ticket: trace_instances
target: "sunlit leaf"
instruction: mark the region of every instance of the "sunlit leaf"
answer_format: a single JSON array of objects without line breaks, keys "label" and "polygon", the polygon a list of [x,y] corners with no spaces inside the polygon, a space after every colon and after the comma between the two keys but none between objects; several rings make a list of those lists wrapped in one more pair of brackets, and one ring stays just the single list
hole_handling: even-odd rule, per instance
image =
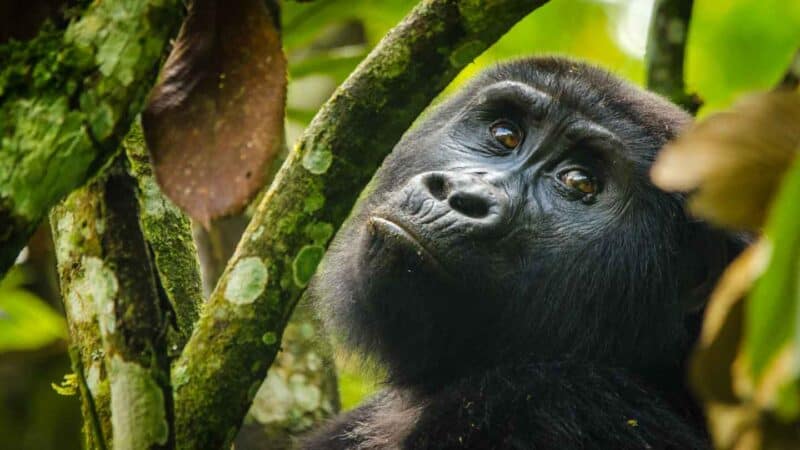
[{"label": "sunlit leaf", "polygon": [[787,420],[800,418],[800,398],[797,384],[800,380],[800,200],[800,159],[792,167],[781,184],[781,189],[776,199],[765,230],[765,237],[772,245],[772,254],[766,271],[756,283],[748,302],[745,326],[744,353],[744,363],[754,384],[754,398],[761,407],[775,410],[778,415]]},{"label": "sunlit leaf", "polygon": [[262,0],[196,0],[190,4],[188,15],[142,117],[146,140],[152,154],[157,178],[164,192],[179,206],[195,219],[207,224],[213,218],[241,211],[263,185],[265,172],[282,146],[286,84],[286,62],[281,47],[281,40],[275,17]]},{"label": "sunlit leaf", "polygon": [[60,339],[65,339],[67,334],[65,321],[57,312],[38,297],[24,289],[16,284],[23,279],[20,270],[12,270],[0,286],[0,352],[32,350],[40,348]]},{"label": "sunlit leaf", "polygon": [[664,148],[652,170],[653,181],[663,189],[679,191],[696,191],[690,200],[690,207],[694,213],[713,222],[733,228],[758,229],[763,225],[770,204],[783,174],[797,154],[800,141],[800,94],[787,92],[775,92],[747,97],[728,111],[713,115],[702,121]]},{"label": "sunlit leaf", "polygon": [[780,80],[800,42],[800,2],[792,0],[694,0],[687,52],[686,79],[688,92],[698,92],[705,102],[700,114],[728,107],[741,93],[770,89]]}]

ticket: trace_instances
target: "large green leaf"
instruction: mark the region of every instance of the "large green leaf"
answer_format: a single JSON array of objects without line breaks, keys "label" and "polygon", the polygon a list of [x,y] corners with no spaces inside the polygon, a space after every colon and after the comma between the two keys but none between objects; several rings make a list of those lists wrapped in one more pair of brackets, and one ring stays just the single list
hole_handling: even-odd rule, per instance
[{"label": "large green leaf", "polygon": [[769,89],[780,80],[794,53],[800,45],[800,2],[795,0],[695,0],[689,38],[687,69],[687,84],[690,92],[698,92],[706,104],[700,114],[727,107],[744,92]]},{"label": "large green leaf", "polygon": [[757,402],[770,409],[775,409],[779,416],[788,420],[800,417],[800,398],[796,395],[800,378],[800,201],[800,160],[797,160],[785,177],[771,212],[765,232],[766,237],[772,248],[771,259],[765,272],[757,282],[750,296],[746,312],[744,350],[754,385],[754,394]]}]

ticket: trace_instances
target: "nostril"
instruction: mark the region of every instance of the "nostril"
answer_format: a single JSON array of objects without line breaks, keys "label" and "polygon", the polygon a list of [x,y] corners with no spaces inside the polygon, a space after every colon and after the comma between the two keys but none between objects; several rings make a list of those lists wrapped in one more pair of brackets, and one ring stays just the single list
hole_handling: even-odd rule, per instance
[{"label": "nostril", "polygon": [[438,173],[434,173],[425,177],[423,181],[424,184],[432,196],[438,200],[442,201],[446,199],[448,195],[448,191],[447,184],[443,175]]},{"label": "nostril", "polygon": [[485,218],[489,213],[490,205],[486,200],[478,196],[466,193],[456,192],[449,197],[448,202],[454,210],[466,216],[473,218]]}]

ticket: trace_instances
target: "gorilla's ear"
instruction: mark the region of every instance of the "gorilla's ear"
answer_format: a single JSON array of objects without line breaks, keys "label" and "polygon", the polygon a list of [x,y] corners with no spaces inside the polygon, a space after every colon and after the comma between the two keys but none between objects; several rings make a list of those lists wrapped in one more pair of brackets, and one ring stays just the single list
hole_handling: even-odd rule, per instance
[{"label": "gorilla's ear", "polygon": [[703,222],[699,221],[690,225],[692,230],[689,235],[688,250],[691,254],[683,261],[690,261],[685,274],[690,288],[683,300],[684,310],[689,314],[701,311],[704,307],[723,271],[743,250],[756,239],[752,234],[744,232],[732,232],[715,229]]}]

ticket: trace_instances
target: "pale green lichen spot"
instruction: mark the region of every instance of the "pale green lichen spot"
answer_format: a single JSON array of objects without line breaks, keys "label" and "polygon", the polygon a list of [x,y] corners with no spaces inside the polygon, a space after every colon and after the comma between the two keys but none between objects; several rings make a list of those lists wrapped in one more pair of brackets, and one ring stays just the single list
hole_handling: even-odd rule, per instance
[{"label": "pale green lichen spot", "polygon": [[249,304],[256,300],[263,292],[267,284],[268,278],[267,268],[260,258],[256,257],[249,257],[241,259],[237,262],[228,278],[224,296],[229,301],[236,304]]},{"label": "pale green lichen spot", "polygon": [[318,210],[324,206],[325,201],[325,197],[318,191],[314,191],[307,196],[304,201],[304,212],[310,213]]},{"label": "pale green lichen spot", "polygon": [[295,374],[291,376],[289,381],[293,397],[297,406],[304,411],[312,411],[318,408],[320,405],[322,394],[318,386],[315,385],[308,381],[306,377],[300,374]]},{"label": "pale green lichen spot", "polygon": [[262,236],[265,227],[261,224],[251,235],[250,237],[251,241],[256,241]]},{"label": "pale green lichen spot", "polygon": [[181,215],[180,210],[170,201],[165,197],[153,177],[147,176],[143,176],[139,178],[139,186],[140,190],[139,201],[144,214],[155,218],[159,218],[163,217],[165,213],[169,212],[175,215]]},{"label": "pale green lichen spot", "polygon": [[67,262],[74,248],[73,240],[70,234],[73,230],[74,221],[74,217],[72,213],[66,210],[58,219],[56,224],[57,234],[55,243],[57,259],[59,263],[63,263]]},{"label": "pale green lichen spot", "polygon": [[273,422],[280,422],[284,420],[288,417],[294,403],[293,395],[283,374],[277,371],[271,369],[266,379],[257,392],[250,409],[250,414],[260,423],[265,424]]},{"label": "pale green lichen spot", "polygon": [[325,173],[331,166],[333,157],[332,152],[328,148],[320,146],[321,147],[316,147],[307,152],[303,157],[302,164],[304,168],[313,174],[319,175]]},{"label": "pale green lichen spot", "polygon": [[275,332],[266,332],[262,337],[262,342],[266,345],[270,346],[274,345],[277,341],[277,336]]},{"label": "pale green lichen spot", "polygon": [[186,372],[187,372],[187,368],[184,364],[173,368],[171,377],[172,381],[173,388],[176,390],[187,383],[189,381],[189,377]]},{"label": "pale green lichen spot", "polygon": [[299,287],[305,287],[313,275],[325,251],[323,247],[319,245],[308,245],[301,248],[292,264],[293,270],[293,277],[295,284]]},{"label": "pale green lichen spot", "polygon": [[101,259],[96,257],[84,257],[82,261],[84,273],[79,285],[75,285],[79,295],[87,295],[92,299],[94,306],[94,310],[97,314],[101,330],[105,334],[113,334],[116,328],[115,305],[114,300],[118,291],[118,281],[113,271],[105,265]]},{"label": "pale green lichen spot", "polygon": [[99,393],[100,389],[100,385],[103,380],[101,378],[101,364],[98,362],[90,365],[90,366],[86,372],[86,384],[88,389],[93,397],[97,397]]},{"label": "pale green lichen spot", "polygon": [[324,245],[332,235],[334,230],[333,226],[329,223],[325,222],[315,222],[307,225],[305,230],[308,237],[316,244],[320,245]]},{"label": "pale green lichen spot", "polygon": [[125,361],[116,354],[111,359],[110,367],[112,424],[114,449],[145,449],[153,446],[166,444],[168,439],[169,431],[166,415],[163,392],[154,379],[151,371],[135,363]]}]

